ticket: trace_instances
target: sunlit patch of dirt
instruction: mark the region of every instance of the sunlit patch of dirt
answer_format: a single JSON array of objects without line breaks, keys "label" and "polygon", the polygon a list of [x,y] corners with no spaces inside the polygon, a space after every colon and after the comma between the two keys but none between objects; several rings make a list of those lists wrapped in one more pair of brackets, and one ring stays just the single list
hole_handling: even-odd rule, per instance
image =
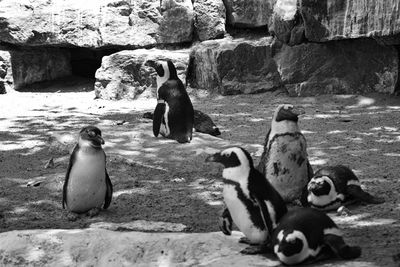
[{"label": "sunlit patch of dirt", "polygon": [[[386,198],[386,204],[350,207],[350,217],[341,217],[331,213],[332,218],[342,227],[348,243],[361,246],[363,250],[362,259],[380,266],[393,265],[392,256],[399,254],[400,218],[400,182],[399,178],[400,135],[400,97],[375,94],[363,96],[323,96],[303,98],[289,98],[284,94],[275,92],[253,95],[227,96],[212,96],[200,94],[192,99],[195,108],[210,115],[223,134],[218,138],[196,132],[191,144],[179,144],[174,141],[152,137],[151,121],[142,118],[143,112],[152,111],[156,103],[154,99],[144,99],[133,101],[115,101],[95,100],[93,92],[59,92],[55,89],[54,93],[16,93],[0,96],[0,231],[40,228],[84,228],[95,222],[127,223],[136,220],[158,221],[184,224],[187,232],[201,232],[218,231],[218,217],[222,210],[222,184],[218,179],[221,173],[220,166],[203,162],[207,155],[230,145],[240,145],[249,150],[257,164],[262,152],[262,147],[274,109],[281,103],[290,103],[305,106],[306,114],[301,117],[299,124],[307,139],[309,157],[314,169],[329,164],[345,164],[352,168],[359,177],[364,188],[371,193]],[[92,218],[84,216],[75,221],[69,221],[61,205],[61,192],[70,152],[74,144],[78,131],[89,123],[101,128],[106,143],[104,150],[108,156],[107,167],[114,186],[114,197],[109,209]],[[50,167],[44,168],[51,157],[55,163]]]}]

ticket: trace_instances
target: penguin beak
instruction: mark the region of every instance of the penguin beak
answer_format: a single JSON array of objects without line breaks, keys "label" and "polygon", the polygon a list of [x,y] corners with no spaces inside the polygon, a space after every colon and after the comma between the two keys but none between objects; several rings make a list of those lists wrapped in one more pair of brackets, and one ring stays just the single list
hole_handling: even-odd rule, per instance
[{"label": "penguin beak", "polygon": [[206,158],[205,162],[221,162],[223,157],[222,156],[220,153],[216,153],[212,155],[211,155]]},{"label": "penguin beak", "polygon": [[297,116],[305,114],[305,109],[301,106],[294,106],[292,110],[291,111],[293,114]]},{"label": "penguin beak", "polygon": [[100,144],[104,145],[105,143],[103,138],[99,135],[98,136],[97,134],[96,139]]}]

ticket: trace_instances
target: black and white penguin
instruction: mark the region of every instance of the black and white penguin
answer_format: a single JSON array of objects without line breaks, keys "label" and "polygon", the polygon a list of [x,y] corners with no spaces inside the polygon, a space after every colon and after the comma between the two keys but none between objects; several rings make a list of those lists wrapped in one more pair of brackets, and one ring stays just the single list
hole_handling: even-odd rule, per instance
[{"label": "black and white penguin", "polygon": [[[215,136],[221,135],[221,133],[219,129],[212,120],[210,116],[206,114],[199,110],[194,109],[194,131],[199,132]],[[143,114],[143,118],[153,120],[154,114],[151,112],[147,112]]]},{"label": "black and white penguin", "polygon": [[287,211],[286,205],[279,194],[265,178],[265,177],[254,168],[252,159],[249,153],[241,147],[232,147],[215,154],[207,157],[206,162],[217,162],[223,164],[224,167],[222,175],[224,185],[223,190],[223,195],[224,201],[227,207],[222,217],[227,219],[228,224],[223,227],[223,232],[228,235],[230,234],[232,220],[246,238],[246,243],[253,245],[260,245],[250,247],[241,252],[251,254],[262,252],[262,247],[267,244],[270,239],[272,231],[277,226],[280,219]]},{"label": "black and white penguin", "polygon": [[108,208],[111,202],[113,190],[112,184],[106,169],[106,155],[102,148],[104,141],[101,135],[101,131],[97,127],[91,126],[86,126],[80,132],[78,141],[71,155],[63,187],[63,197],[62,204],[63,208],[67,207],[68,210],[74,213],[84,213],[93,210],[98,210],[103,206],[104,210]]},{"label": "black and white penguin", "polygon": [[300,264],[305,262],[309,263],[337,256],[343,259],[353,259],[361,256],[361,248],[356,246],[353,247],[349,246],[344,242],[341,231],[328,215],[320,211],[309,208],[297,208],[290,211],[283,216],[273,233],[272,244],[274,252],[281,262],[288,265]]},{"label": "black and white penguin", "polygon": [[178,78],[176,69],[172,61],[158,61],[148,60],[144,65],[154,68],[157,74],[156,80],[157,82],[157,105],[154,112],[153,121],[153,132],[156,137],[160,134],[167,138],[176,140],[180,143],[186,143],[191,141],[194,121],[194,111],[191,101],[181,80]]},{"label": "black and white penguin", "polygon": [[373,196],[362,190],[358,177],[354,173],[350,168],[342,165],[337,165],[333,166],[327,166],[320,169],[316,172],[314,176],[309,182],[307,186],[307,203],[313,208],[327,211],[336,209],[341,206],[352,202],[359,201],[374,204],[379,204],[384,202],[383,199]]},{"label": "black and white penguin", "polygon": [[268,180],[272,185],[281,195],[285,202],[292,202],[300,200],[304,203],[304,190],[306,185],[313,175],[311,166],[308,160],[306,139],[299,129],[298,122],[298,116],[304,113],[304,109],[300,107],[296,107],[288,104],[282,104],[276,109],[272,119],[271,126],[265,140],[264,149],[260,162],[257,168]]}]

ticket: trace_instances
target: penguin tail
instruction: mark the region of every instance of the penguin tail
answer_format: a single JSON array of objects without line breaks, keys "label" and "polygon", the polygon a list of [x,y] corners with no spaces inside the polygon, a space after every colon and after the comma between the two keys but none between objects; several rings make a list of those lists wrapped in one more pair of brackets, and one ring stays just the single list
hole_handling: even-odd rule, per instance
[{"label": "penguin tail", "polygon": [[353,259],[358,258],[361,254],[361,248],[357,246],[348,246],[344,241],[342,236],[335,235],[331,234],[327,234],[324,238],[325,243],[327,244],[336,255],[343,259]]},{"label": "penguin tail", "polygon": [[346,260],[350,259],[354,259],[360,257],[361,255],[361,248],[358,246],[349,246],[347,245],[338,250],[338,254],[342,259],[346,259]]}]

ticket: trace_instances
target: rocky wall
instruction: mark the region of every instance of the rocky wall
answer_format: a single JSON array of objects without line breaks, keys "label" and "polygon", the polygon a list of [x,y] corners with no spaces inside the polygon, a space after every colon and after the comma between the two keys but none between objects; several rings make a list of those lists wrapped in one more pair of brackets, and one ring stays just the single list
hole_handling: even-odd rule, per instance
[{"label": "rocky wall", "polygon": [[[45,52],[44,56],[29,54],[25,57],[19,52],[11,52],[16,89],[33,82],[56,78],[70,73],[92,77],[96,71],[95,93],[97,97],[113,99],[127,98],[133,99],[142,94],[151,95],[154,84],[154,73],[142,64],[145,57],[160,59],[170,59],[188,68],[188,78],[191,86],[222,94],[256,93],[284,87],[291,95],[299,96],[332,93],[358,93],[374,91],[392,93],[396,90],[398,71],[398,52],[394,47],[400,45],[400,13],[398,1],[358,0],[301,0],[134,0],[113,1],[46,0],[30,1],[2,0],[0,4],[0,46],[8,47],[13,51],[26,51],[33,47],[42,48],[34,53]],[[70,49],[70,63],[66,54],[62,57],[59,51],[49,57],[49,48]],[[190,47],[190,61],[187,50],[184,58],[176,54],[175,50]],[[47,69],[58,55],[61,64],[51,71]]]},{"label": "rocky wall", "polygon": [[72,71],[70,63],[70,54],[68,50],[55,48],[37,48],[26,50],[24,49],[11,51],[11,60],[12,72],[14,83],[14,89],[20,89],[27,85],[37,82],[44,81],[53,80],[71,75]]},{"label": "rocky wall", "polygon": [[0,94],[6,94],[8,90],[6,89],[9,89],[13,82],[12,74],[11,65],[10,53],[8,51],[4,51],[0,50]]}]

